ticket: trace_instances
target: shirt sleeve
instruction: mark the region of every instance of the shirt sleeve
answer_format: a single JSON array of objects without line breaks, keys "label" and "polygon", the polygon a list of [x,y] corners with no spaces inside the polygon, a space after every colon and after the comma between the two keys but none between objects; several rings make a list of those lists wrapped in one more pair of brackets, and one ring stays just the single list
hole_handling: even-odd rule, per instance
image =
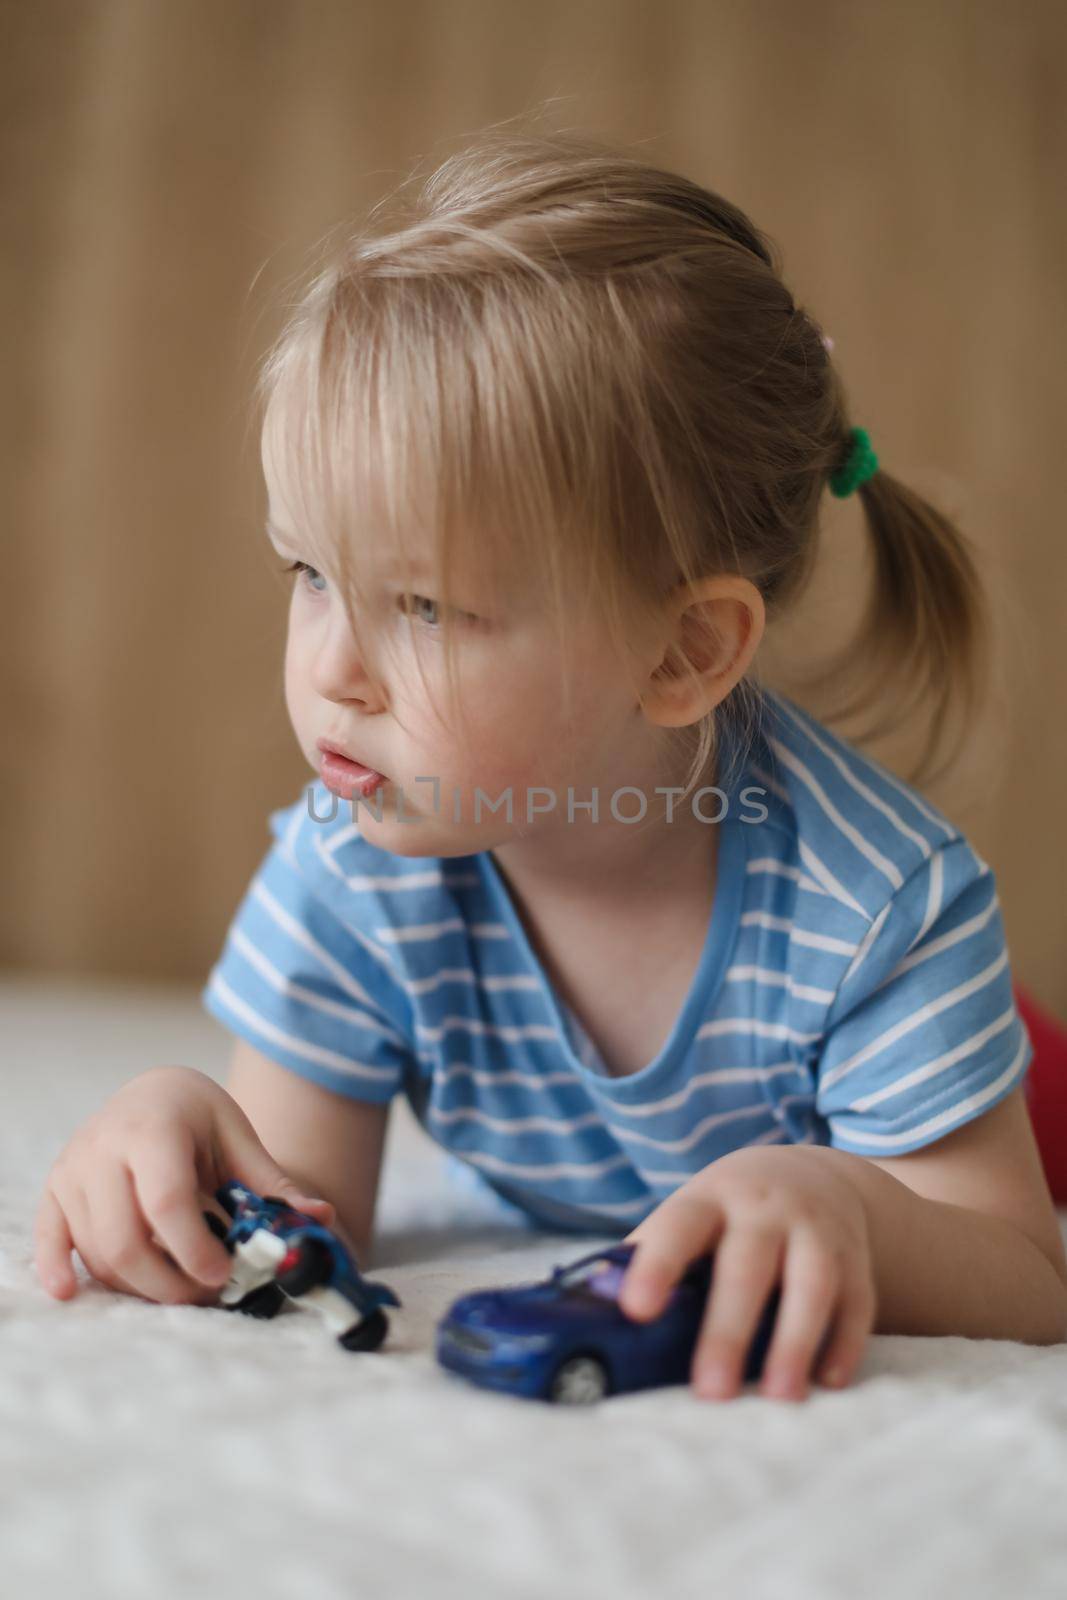
[{"label": "shirt sleeve", "polygon": [[828,1125],[830,1145],[860,1154],[889,1157],[919,1149],[985,1112],[1025,1079],[1033,1051],[1014,1002],[1011,973],[994,874],[961,837],[933,852],[901,885],[875,918],[844,976],[830,1008],[817,1068],[815,1108]]},{"label": "shirt sleeve", "polygon": [[235,913],[221,953],[200,995],[202,1006],[228,1029],[274,1061],[327,1088],[355,1099],[385,1103],[402,1087],[415,1055],[405,1026],[411,1006],[384,954],[364,932],[346,923],[328,903],[305,851],[295,852],[292,843],[306,803],[302,800],[270,815],[274,839]]}]

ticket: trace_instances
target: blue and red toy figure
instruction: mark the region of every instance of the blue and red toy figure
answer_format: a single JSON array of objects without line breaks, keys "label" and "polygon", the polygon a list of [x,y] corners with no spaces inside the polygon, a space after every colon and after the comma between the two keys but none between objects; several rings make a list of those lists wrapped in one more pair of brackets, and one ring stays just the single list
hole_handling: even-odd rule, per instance
[{"label": "blue and red toy figure", "polygon": [[274,1196],[261,1197],[246,1187],[231,1180],[216,1190],[216,1198],[232,1220],[228,1229],[215,1214],[204,1212],[205,1219],[231,1252],[233,1259],[232,1273],[220,1296],[221,1305],[262,1317],[272,1317],[288,1299],[302,1309],[320,1312],[346,1351],[376,1350],[386,1337],[389,1322],[382,1307],[401,1305],[389,1286],[364,1279],[350,1253],[333,1231]]},{"label": "blue and red toy figure", "polygon": [[[436,1351],[441,1366],[479,1385],[523,1397],[575,1404],[591,1403],[609,1395],[642,1388],[686,1383],[710,1288],[713,1258],[707,1255],[691,1265],[676,1286],[663,1313],[649,1322],[634,1321],[623,1312],[616,1301],[635,1246],[623,1242],[555,1269],[550,1278],[537,1283],[476,1292],[457,1299],[438,1324]],[[744,1380],[758,1377],[773,1330],[781,1290],[776,1287],[769,1297],[749,1349]]]}]

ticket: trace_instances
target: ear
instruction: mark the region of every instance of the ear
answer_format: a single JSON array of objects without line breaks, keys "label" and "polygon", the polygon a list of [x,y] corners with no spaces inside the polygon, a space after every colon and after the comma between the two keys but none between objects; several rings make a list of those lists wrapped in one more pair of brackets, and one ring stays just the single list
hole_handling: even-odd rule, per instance
[{"label": "ear", "polygon": [[665,601],[665,619],[656,660],[640,696],[641,707],[650,721],[665,728],[693,725],[724,700],[745,673],[762,638],[766,623],[765,605],[758,589],[750,580],[734,575],[725,575],[678,586]]}]

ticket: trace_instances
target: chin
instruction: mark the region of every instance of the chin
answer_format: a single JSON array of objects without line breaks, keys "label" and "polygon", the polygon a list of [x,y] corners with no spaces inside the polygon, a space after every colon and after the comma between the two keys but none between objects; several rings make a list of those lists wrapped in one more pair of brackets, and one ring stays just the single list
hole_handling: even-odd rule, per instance
[{"label": "chin", "polygon": [[433,828],[432,820],[418,815],[412,820],[399,821],[390,804],[390,797],[385,798],[382,808],[382,817],[380,822],[369,804],[349,808],[347,802],[340,802],[350,811],[361,835],[370,843],[393,854],[410,857],[421,857],[441,854],[439,831]]},{"label": "chin", "polygon": [[370,844],[400,857],[415,858],[435,857],[456,858],[488,849],[497,841],[490,836],[479,838],[443,823],[433,816],[419,815],[416,821],[399,821],[386,802],[383,806],[383,815],[380,823],[369,808],[358,807],[355,818],[362,837]]}]

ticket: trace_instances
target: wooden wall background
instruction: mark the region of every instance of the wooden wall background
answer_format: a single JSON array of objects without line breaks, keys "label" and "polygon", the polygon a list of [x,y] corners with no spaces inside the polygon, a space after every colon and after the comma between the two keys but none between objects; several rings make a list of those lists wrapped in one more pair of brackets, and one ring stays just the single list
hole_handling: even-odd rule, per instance
[{"label": "wooden wall background", "polygon": [[[487,125],[559,96],[557,122],[630,143],[733,197],[779,242],[793,291],[831,333],[856,409],[887,466],[945,504],[980,543],[1001,621],[1002,686],[954,776],[931,792],[996,869],[1016,974],[1067,1016],[1067,851],[1064,847],[1067,557],[1062,486],[1067,255],[1067,8],[1049,0],[377,0],[6,0],[0,70],[4,212],[2,278],[6,355],[0,388],[4,589],[0,963],[17,968],[199,981],[216,954],[236,903],[267,842],[265,817],[310,778],[286,722],[281,683],[284,594],[259,531],[263,505],[249,395],[256,361],[278,324],[280,299],[322,232]],[[855,606],[864,568],[858,506],[827,497],[824,569],[770,666]]]}]

